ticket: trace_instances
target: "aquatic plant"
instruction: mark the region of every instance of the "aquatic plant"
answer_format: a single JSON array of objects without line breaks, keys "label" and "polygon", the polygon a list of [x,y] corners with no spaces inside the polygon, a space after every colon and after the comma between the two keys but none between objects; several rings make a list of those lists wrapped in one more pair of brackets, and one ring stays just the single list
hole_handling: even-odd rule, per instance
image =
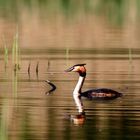
[{"label": "aquatic plant", "polygon": [[6,70],[8,63],[8,50],[7,45],[5,41],[5,38],[3,36],[4,48],[4,60],[5,70]]},{"label": "aquatic plant", "polygon": [[70,50],[69,48],[66,48],[66,65],[68,65],[69,56]]},{"label": "aquatic plant", "polygon": [[38,76],[39,68],[39,62],[37,62],[36,67],[36,73]]},{"label": "aquatic plant", "polygon": [[36,67],[36,75],[38,81],[38,79],[39,67],[39,62],[37,62]]},{"label": "aquatic plant", "polygon": [[133,49],[129,48],[129,64],[132,64],[132,50]]},{"label": "aquatic plant", "polygon": [[4,53],[4,58],[5,68],[5,70],[8,64],[8,49],[5,45],[4,50],[5,50]]},{"label": "aquatic plant", "polygon": [[50,63],[50,59],[48,59],[47,70],[48,71],[49,71],[51,62]]},{"label": "aquatic plant", "polygon": [[8,115],[9,117],[8,113],[9,111],[8,107],[8,103],[5,98],[2,103],[3,103],[1,107],[2,111],[1,111],[0,126],[0,140],[8,140]]},{"label": "aquatic plant", "polygon": [[32,119],[28,116],[30,116],[28,112],[26,111],[24,112],[23,113],[23,117],[21,122],[20,123],[20,127],[22,131],[23,132],[19,135],[19,139],[22,140],[28,140],[26,139],[35,140],[36,139],[34,135],[33,136],[33,132],[32,134],[30,130],[29,132],[31,120]]},{"label": "aquatic plant", "polygon": [[16,71],[20,69],[20,63],[19,65],[20,59],[20,51],[18,43],[18,31],[14,37],[14,39],[12,49],[12,60],[14,68],[14,71]]},{"label": "aquatic plant", "polygon": [[129,75],[131,75],[133,68],[133,62],[132,64],[133,60],[132,54],[132,50],[133,49],[129,48],[128,56],[129,66]]},{"label": "aquatic plant", "polygon": [[69,52],[70,52],[69,48],[66,48],[66,59],[70,58],[69,57]]},{"label": "aquatic plant", "polygon": [[28,74],[30,75],[31,63],[32,62],[29,62],[28,69]]}]

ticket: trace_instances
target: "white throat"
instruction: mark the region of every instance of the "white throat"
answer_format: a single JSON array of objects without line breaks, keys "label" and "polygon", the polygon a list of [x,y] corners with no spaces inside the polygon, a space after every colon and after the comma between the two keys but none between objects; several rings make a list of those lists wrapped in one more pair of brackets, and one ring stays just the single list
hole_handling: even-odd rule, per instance
[{"label": "white throat", "polygon": [[80,76],[75,88],[73,92],[73,97],[75,102],[78,109],[79,114],[80,113],[85,111],[84,110],[83,103],[82,103],[80,95],[81,91],[85,78],[85,77]]}]

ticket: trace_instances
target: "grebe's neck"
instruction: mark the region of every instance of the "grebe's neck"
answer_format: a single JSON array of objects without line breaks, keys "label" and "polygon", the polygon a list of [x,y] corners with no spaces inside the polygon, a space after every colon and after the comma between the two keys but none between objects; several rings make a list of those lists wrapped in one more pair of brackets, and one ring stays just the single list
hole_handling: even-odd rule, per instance
[{"label": "grebe's neck", "polygon": [[76,105],[78,109],[78,111],[79,113],[83,113],[84,111],[83,102],[82,104],[81,98],[81,94],[80,96],[82,88],[86,75],[86,73],[83,74],[81,74],[83,75],[79,74],[79,79],[73,92],[73,97],[75,101]]},{"label": "grebe's neck", "polygon": [[81,92],[85,78],[85,76],[79,76],[79,78],[74,90],[74,92],[78,93],[82,93]]}]

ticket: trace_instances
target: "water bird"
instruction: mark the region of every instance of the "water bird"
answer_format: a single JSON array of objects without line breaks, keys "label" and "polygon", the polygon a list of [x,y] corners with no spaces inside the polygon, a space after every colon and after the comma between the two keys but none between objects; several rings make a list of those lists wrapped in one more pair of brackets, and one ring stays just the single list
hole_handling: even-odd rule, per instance
[{"label": "water bird", "polygon": [[[86,77],[86,70],[85,65],[87,64],[77,64],[73,66],[66,70],[64,71],[67,72],[77,72],[79,75],[79,79],[73,92],[73,97],[75,102],[78,109],[79,114],[78,117],[75,116],[75,121],[76,119],[76,117],[78,121],[78,118],[83,118],[84,115],[85,117],[84,107],[82,102],[81,97],[85,97],[91,100],[93,99],[100,100],[109,100],[114,99],[118,97],[121,97],[122,95],[122,93],[120,93],[114,90],[106,88],[91,89],[84,92],[82,92],[82,88]],[[80,116],[81,114],[81,117]]]}]

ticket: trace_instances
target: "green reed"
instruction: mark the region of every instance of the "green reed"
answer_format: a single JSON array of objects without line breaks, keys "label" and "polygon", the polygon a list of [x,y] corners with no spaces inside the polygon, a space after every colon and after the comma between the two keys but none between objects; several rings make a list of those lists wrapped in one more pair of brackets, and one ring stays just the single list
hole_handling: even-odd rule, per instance
[{"label": "green reed", "polygon": [[12,60],[14,67],[14,71],[16,71],[20,69],[20,63],[19,65],[20,59],[20,51],[18,41],[18,31],[14,37],[14,39],[12,49]]},{"label": "green reed", "polygon": [[68,65],[69,56],[70,52],[70,49],[68,48],[66,48],[66,64]]},{"label": "green reed", "polygon": [[3,98],[3,101],[1,107],[1,111],[0,126],[0,140],[8,140],[8,116],[9,118],[8,114],[9,110],[8,107],[8,103],[5,98],[4,100]]},{"label": "green reed", "polygon": [[30,139],[31,140],[35,140],[35,137],[31,132],[30,130],[29,132],[31,120],[30,118],[30,114],[26,111],[24,112],[23,113],[23,117],[20,123],[21,131],[23,132],[18,136],[20,136],[19,139],[21,140],[25,140]]},{"label": "green reed", "polygon": [[4,50],[4,58],[5,70],[7,68],[8,62],[8,49],[5,45]]},{"label": "green reed", "polygon": [[69,57],[70,48],[69,50],[69,48],[66,48],[66,59],[70,58]]},{"label": "green reed", "polygon": [[129,64],[133,65],[132,64],[132,50],[133,49],[129,48]]},{"label": "green reed", "polygon": [[128,56],[129,64],[129,74],[131,74],[133,67],[133,61],[132,50],[133,49],[129,48]]},{"label": "green reed", "polygon": [[129,48],[129,52],[128,56],[129,62],[129,68],[131,71],[132,67],[132,58],[133,60],[132,55],[132,50],[133,49]]},{"label": "green reed", "polygon": [[4,48],[4,60],[5,70],[6,70],[8,63],[8,50],[7,45],[5,41],[5,38],[3,36]]}]

